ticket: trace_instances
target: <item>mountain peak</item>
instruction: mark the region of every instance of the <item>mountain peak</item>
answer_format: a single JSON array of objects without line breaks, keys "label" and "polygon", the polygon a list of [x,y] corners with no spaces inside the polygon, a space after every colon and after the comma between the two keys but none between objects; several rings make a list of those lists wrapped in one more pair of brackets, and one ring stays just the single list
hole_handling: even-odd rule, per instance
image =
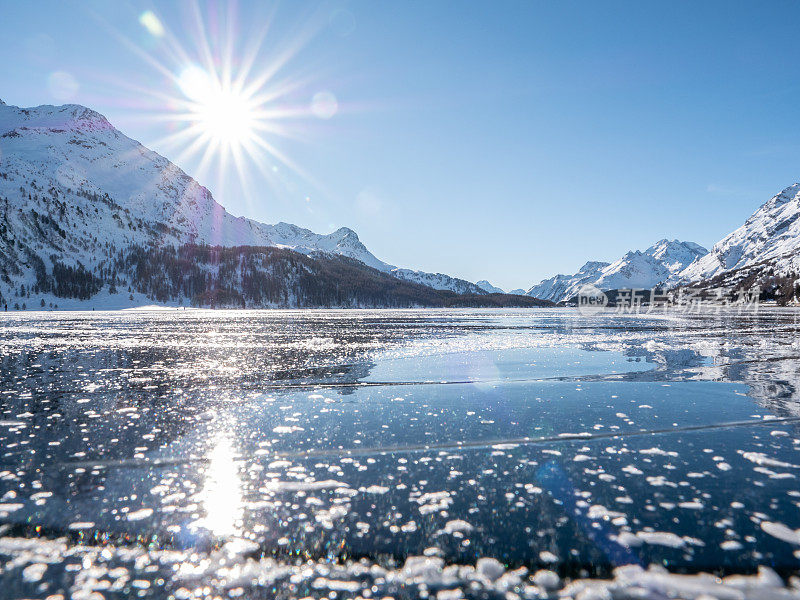
[{"label": "mountain peak", "polygon": [[670,240],[666,238],[657,242],[644,251],[644,253],[653,255],[667,251],[683,251],[687,250],[694,251],[704,254],[708,252],[704,247],[694,242],[675,239]]},{"label": "mountain peak", "polygon": [[743,225],[726,236],[714,245],[710,254],[702,258],[679,274],[674,282],[678,283],[707,280],[722,273],[756,265],[767,264],[776,271],[785,273],[796,272],[800,264],[800,183],[793,183],[771,198],[760,207],[747,219]]},{"label": "mountain peak", "polygon": [[6,132],[26,128],[47,132],[48,130],[56,132],[63,130],[90,132],[101,131],[117,131],[104,116],[97,112],[84,106],[76,104],[54,105],[42,105],[34,107],[23,108],[0,102],[0,132]]},{"label": "mountain peak", "polygon": [[611,263],[600,261],[587,261],[577,272],[582,274],[587,273],[592,273],[600,270],[608,266]]},{"label": "mountain peak", "polygon": [[483,290],[489,293],[505,293],[502,289],[492,285],[489,281],[484,279],[477,282],[476,281],[476,285]]},{"label": "mountain peak", "polygon": [[557,302],[574,297],[583,285],[591,284],[602,290],[619,289],[648,289],[660,284],[674,274],[685,268],[699,257],[707,253],[706,249],[692,242],[685,242],[663,238],[644,251],[632,250],[613,263],[597,261],[588,261],[575,275],[559,275],[539,283],[528,291],[528,295]]},{"label": "mountain peak", "polygon": [[338,237],[347,238],[351,239],[354,241],[359,241],[359,237],[355,231],[347,227],[341,227],[332,234]]},{"label": "mountain peak", "polygon": [[85,106],[76,104],[66,104],[59,107],[62,111],[71,114],[76,121],[87,121],[85,120],[108,122],[107,118],[103,115]]},{"label": "mountain peak", "polygon": [[691,242],[683,242],[675,238],[676,239],[663,238],[651,246],[646,252],[653,248],[670,247],[679,247],[683,246],[687,244],[691,244]]},{"label": "mountain peak", "polygon": [[786,204],[795,198],[800,194],[800,183],[795,183],[781,191],[780,193],[774,196],[761,207],[763,208],[770,209],[780,205]]},{"label": "mountain peak", "polygon": [[299,231],[301,228],[296,225],[288,223],[283,221],[279,221],[273,226],[277,229],[286,230]]}]

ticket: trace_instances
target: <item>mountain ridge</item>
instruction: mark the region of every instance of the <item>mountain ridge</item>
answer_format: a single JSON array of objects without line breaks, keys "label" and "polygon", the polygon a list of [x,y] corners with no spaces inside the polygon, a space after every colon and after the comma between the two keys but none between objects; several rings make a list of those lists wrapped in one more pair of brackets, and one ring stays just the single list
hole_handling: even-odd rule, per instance
[{"label": "mountain ridge", "polygon": [[630,251],[613,264],[587,262],[575,275],[558,275],[542,281],[528,290],[529,295],[556,301],[563,301],[575,297],[581,286],[590,283],[602,290],[660,287],[666,289],[693,287],[703,289],[724,288],[736,291],[755,287],[760,288],[764,299],[775,299],[785,302],[800,298],[800,183],[793,183],[766,201],[751,214],[742,225],[714,244],[710,251],[695,243],[663,239],[644,251]]},{"label": "mountain ridge", "polygon": [[270,225],[230,214],[214,199],[210,191],[164,157],[117,130],[101,113],[77,104],[23,108],[0,104],[0,278],[0,296],[17,296],[21,285],[29,290],[36,280],[36,269],[51,271],[57,263],[72,268],[95,269],[108,262],[119,250],[136,246],[196,244],[287,248],[307,255],[324,254],[346,256],[400,279],[464,293],[485,294],[476,284],[441,274],[432,274],[395,267],[373,256],[351,228],[342,227],[329,234],[317,234],[308,229],[282,222]]},{"label": "mountain ridge", "polygon": [[684,269],[708,251],[697,243],[663,238],[643,251],[637,250],[629,251],[619,259],[611,263],[600,261],[588,261],[573,275],[560,274],[540,282],[528,289],[527,295],[556,302],[564,301],[577,295],[579,289],[585,285],[592,285],[602,290],[633,288],[649,289],[658,285]]},{"label": "mountain ridge", "polygon": [[675,285],[708,280],[724,273],[750,267],[760,263],[768,263],[770,268],[786,271],[800,271],[800,183],[795,183],[787,187],[760,206],[742,225],[716,243],[708,254],[671,279],[669,283]]},{"label": "mountain ridge", "polygon": [[[501,294],[502,290],[485,279],[475,283],[440,273],[430,273],[391,265],[374,256],[351,228],[343,227],[324,235],[283,221],[270,225],[229,213],[209,191],[173,163],[117,130],[101,113],[77,104],[20,108],[0,102],[0,298],[29,296],[32,288],[54,287],[41,275],[77,278],[71,289],[83,293],[97,286],[90,274],[99,272],[98,281],[117,281],[109,269],[124,249],[153,246],[268,247],[290,250],[310,257],[342,256],[403,281],[460,294],[484,295]],[[543,280],[523,292],[528,296],[558,302],[574,296],[582,285],[591,284],[603,290],[630,288],[673,287],[712,281],[753,282],[765,276],[786,278],[800,271],[800,183],[792,184],[768,200],[739,227],[716,243],[709,252],[697,243],[664,238],[645,250],[631,250],[614,262],[588,261],[574,275],[560,274]]]}]

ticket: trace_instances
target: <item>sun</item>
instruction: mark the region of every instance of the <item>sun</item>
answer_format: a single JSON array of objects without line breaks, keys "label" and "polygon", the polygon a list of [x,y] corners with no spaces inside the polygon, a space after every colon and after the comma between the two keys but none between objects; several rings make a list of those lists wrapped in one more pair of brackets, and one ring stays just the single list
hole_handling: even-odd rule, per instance
[{"label": "sun", "polygon": [[196,113],[198,124],[208,136],[220,142],[230,144],[242,144],[252,135],[254,120],[253,112],[246,99],[231,91],[223,90],[199,104]]},{"label": "sun", "polygon": [[331,125],[323,125],[343,110],[327,83],[319,79],[325,74],[294,62],[323,26],[323,22],[309,21],[286,37],[278,36],[274,27],[272,9],[266,8],[245,26],[237,17],[236,2],[219,3],[211,0],[191,0],[186,3],[179,35],[151,9],[138,16],[146,37],[133,39],[112,30],[119,39],[159,75],[158,84],[142,86],[130,81],[117,81],[149,112],[147,116],[163,134],[149,143],[216,192],[239,196],[247,203],[263,201],[265,184],[283,198],[293,198],[297,189],[321,190],[325,187],[291,156],[293,152],[314,141],[316,135],[332,131]]},{"label": "sun", "polygon": [[185,119],[196,132],[208,141],[224,146],[244,146],[254,137],[259,119],[258,103],[241,89],[237,89],[231,82],[220,81],[214,76],[194,65],[184,69],[178,78],[179,87],[187,98]]}]

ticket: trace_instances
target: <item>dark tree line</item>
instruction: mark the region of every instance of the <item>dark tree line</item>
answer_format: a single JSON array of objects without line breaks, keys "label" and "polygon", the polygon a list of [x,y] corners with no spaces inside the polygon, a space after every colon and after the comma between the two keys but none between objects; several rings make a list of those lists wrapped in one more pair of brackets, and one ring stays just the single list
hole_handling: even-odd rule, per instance
[{"label": "dark tree line", "polygon": [[64,298],[76,298],[82,300],[87,300],[101,290],[103,284],[102,280],[93,273],[87,270],[81,265],[74,267],[57,262],[53,265],[52,278],[52,293],[56,296]]},{"label": "dark tree line", "polygon": [[228,307],[292,306],[303,307],[524,306],[545,306],[551,303],[531,298],[502,295],[461,295],[398,279],[347,257],[318,254],[312,257],[281,248],[244,246],[229,248],[200,245],[185,245],[180,247],[134,248],[119,254],[113,265],[116,272],[127,275],[132,289],[160,302],[186,302],[195,306]]},{"label": "dark tree line", "polygon": [[779,271],[768,261],[758,263],[720,274],[701,284],[697,287],[710,290],[717,288],[724,288],[730,290],[732,298],[736,293],[750,291],[758,291],[759,301],[774,301],[779,305],[784,306],[800,297],[800,273],[793,271]]}]

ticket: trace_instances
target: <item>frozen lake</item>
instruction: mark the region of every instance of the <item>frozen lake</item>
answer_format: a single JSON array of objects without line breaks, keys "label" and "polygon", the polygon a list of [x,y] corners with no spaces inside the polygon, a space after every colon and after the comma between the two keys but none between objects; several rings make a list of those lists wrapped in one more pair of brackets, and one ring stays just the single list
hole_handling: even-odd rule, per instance
[{"label": "frozen lake", "polygon": [[[0,332],[0,596],[147,597],[460,597],[544,596],[572,580],[561,596],[593,593],[616,597],[637,585],[653,595],[747,597],[748,591],[789,595],[780,579],[800,571],[800,343],[797,339],[799,312],[765,308],[757,315],[582,316],[574,310],[517,311],[169,311],[3,314]],[[760,564],[775,570],[746,579]]]}]

